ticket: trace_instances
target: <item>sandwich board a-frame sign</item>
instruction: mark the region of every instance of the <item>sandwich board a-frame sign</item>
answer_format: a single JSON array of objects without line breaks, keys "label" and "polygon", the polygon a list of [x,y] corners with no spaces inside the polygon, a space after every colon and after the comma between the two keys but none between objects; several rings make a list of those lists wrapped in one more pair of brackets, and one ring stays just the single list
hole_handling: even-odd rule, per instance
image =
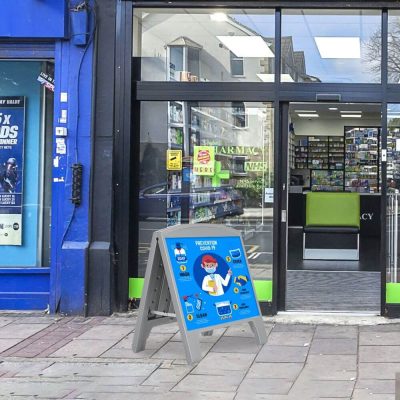
[{"label": "sandwich board a-frame sign", "polygon": [[263,344],[268,340],[250,273],[242,239],[238,231],[227,227],[209,224],[188,225],[174,226],[154,232],[152,240],[139,312],[132,347],[135,352],[144,350],[147,339],[153,327],[165,323],[171,322],[171,318],[177,319],[189,365],[200,360],[201,356],[199,334],[211,334],[213,328],[227,326],[238,323],[248,322],[259,344]]}]

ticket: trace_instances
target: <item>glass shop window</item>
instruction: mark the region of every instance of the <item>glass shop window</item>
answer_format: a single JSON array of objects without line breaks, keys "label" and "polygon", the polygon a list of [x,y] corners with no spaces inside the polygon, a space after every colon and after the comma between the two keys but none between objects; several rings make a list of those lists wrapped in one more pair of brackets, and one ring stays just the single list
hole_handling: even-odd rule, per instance
[{"label": "glass shop window", "polygon": [[274,10],[247,10],[236,9],[232,10],[192,9],[151,9],[137,8],[133,18],[134,32],[133,61],[140,64],[141,80],[148,81],[223,82],[227,81],[274,82],[274,25],[275,19]]},{"label": "glass shop window", "polygon": [[54,63],[38,61],[0,61],[0,128],[1,132],[0,143],[0,267],[27,267],[50,266],[50,226],[52,151],[53,101],[52,85],[54,73]]}]

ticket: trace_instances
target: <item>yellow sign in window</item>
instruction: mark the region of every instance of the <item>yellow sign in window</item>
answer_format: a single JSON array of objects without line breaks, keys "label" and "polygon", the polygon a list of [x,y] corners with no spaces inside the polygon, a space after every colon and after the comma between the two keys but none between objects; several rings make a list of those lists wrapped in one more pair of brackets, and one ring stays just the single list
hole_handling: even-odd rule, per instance
[{"label": "yellow sign in window", "polygon": [[172,171],[182,170],[182,150],[167,150],[166,162],[166,166],[167,170]]}]

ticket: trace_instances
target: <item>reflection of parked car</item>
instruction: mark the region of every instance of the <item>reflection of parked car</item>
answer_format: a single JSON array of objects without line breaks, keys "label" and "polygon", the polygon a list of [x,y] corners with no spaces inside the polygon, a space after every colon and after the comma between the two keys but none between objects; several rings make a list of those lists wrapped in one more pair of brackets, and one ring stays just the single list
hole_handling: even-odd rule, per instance
[{"label": "reflection of parked car", "polygon": [[148,219],[167,220],[167,212],[171,213],[181,209],[185,201],[190,210],[191,220],[205,221],[217,218],[221,218],[243,214],[243,197],[241,192],[231,187],[218,187],[207,190],[196,190],[189,193],[182,193],[175,190],[168,193],[166,183],[161,183],[144,188],[139,193],[139,214],[141,220]]},{"label": "reflection of parked car", "polygon": [[147,219],[149,218],[166,219],[167,192],[167,187],[166,183],[163,183],[150,186],[144,189],[139,192],[139,215],[141,220]]}]

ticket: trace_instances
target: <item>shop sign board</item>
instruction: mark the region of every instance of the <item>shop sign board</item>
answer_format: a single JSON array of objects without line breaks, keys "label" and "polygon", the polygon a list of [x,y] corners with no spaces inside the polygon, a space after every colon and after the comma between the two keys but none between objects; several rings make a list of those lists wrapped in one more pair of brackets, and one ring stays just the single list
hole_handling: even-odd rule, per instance
[{"label": "shop sign board", "polygon": [[25,97],[5,96],[1,96],[0,99],[0,245],[22,245],[22,210],[24,151],[24,141],[25,101]]},{"label": "shop sign board", "polygon": [[182,169],[182,150],[167,150],[166,164],[166,169],[170,171],[181,171]]},{"label": "shop sign board", "polygon": [[233,229],[209,224],[198,225],[183,225],[170,227],[154,233],[146,273],[144,289],[140,304],[139,317],[133,343],[134,351],[143,351],[148,334],[153,326],[170,321],[171,316],[177,318],[189,363],[200,361],[199,333],[207,334],[216,327],[227,326],[248,321],[260,345],[266,342],[266,334],[249,269],[242,239],[239,232]]},{"label": "shop sign board", "polygon": [[215,172],[215,146],[194,146],[193,172],[195,175],[210,176],[214,176]]}]

